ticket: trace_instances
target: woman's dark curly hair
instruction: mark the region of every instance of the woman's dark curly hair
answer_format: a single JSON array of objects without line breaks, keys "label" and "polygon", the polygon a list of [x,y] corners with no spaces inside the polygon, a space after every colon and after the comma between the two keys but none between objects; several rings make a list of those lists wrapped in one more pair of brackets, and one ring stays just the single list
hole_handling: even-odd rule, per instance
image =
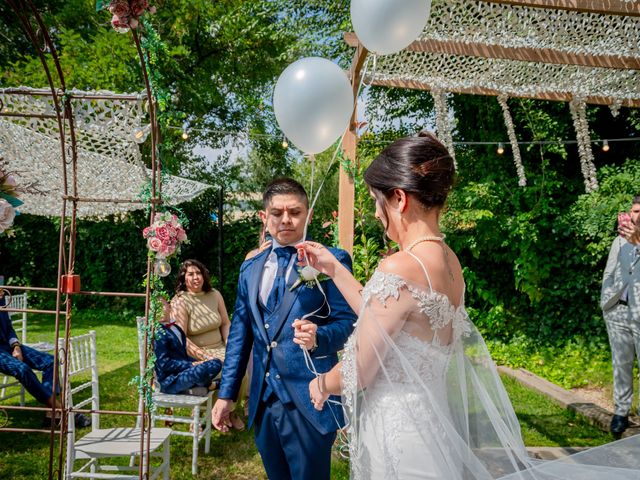
[{"label": "woman's dark curly hair", "polygon": [[193,259],[188,259],[183,261],[179,270],[175,289],[176,293],[187,291],[185,278],[188,267],[195,267],[202,273],[203,279],[203,284],[202,289],[204,292],[208,292],[212,290],[210,275],[206,266],[200,261]]}]

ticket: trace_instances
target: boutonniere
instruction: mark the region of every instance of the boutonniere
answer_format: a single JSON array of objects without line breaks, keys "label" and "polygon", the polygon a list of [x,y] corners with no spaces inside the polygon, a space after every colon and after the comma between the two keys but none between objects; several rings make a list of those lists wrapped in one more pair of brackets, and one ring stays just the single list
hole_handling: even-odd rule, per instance
[{"label": "boutonniere", "polygon": [[299,287],[300,285],[304,284],[308,288],[312,288],[316,286],[318,282],[321,282],[329,279],[328,276],[320,272],[316,269],[308,265],[298,269],[299,277],[289,290],[292,291]]}]

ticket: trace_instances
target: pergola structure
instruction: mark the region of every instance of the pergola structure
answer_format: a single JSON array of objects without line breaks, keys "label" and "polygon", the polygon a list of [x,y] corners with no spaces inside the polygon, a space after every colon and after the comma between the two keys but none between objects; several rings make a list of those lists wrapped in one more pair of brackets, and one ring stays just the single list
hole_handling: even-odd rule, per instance
[{"label": "pergola structure", "polygon": [[[443,105],[446,92],[496,96],[506,111],[506,99],[511,97],[570,102],[587,191],[597,188],[585,112],[585,104],[609,105],[614,116],[620,107],[640,107],[640,0],[433,0],[430,18],[421,36],[401,52],[376,58],[374,71],[366,75],[365,82],[380,86],[429,90],[434,96],[437,111]],[[340,168],[339,236],[341,246],[351,252],[353,248],[354,200],[354,186],[345,170]],[[350,71],[354,92],[361,79],[364,63],[369,53],[354,33],[345,33],[344,38],[346,43],[355,49]],[[355,162],[357,141],[355,112],[343,140],[343,150],[346,157]],[[438,126],[438,135],[452,152],[451,132]]]}]

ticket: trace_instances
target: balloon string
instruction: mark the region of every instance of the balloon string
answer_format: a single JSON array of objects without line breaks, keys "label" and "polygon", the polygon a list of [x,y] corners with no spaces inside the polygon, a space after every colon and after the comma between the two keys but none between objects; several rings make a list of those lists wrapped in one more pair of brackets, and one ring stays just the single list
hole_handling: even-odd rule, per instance
[{"label": "balloon string", "polygon": [[[308,227],[313,209],[318,199],[329,173],[335,162],[342,145],[345,133],[343,133],[334,151],[332,158],[324,176],[314,196],[306,218],[303,238],[306,239]],[[368,56],[363,67],[352,111],[352,116],[356,109],[359,97],[362,89],[365,84],[364,80],[367,74],[369,63],[372,57]],[[374,60],[375,65],[375,56],[373,56]]]},{"label": "balloon string", "polygon": [[[307,239],[307,231],[313,209],[318,199],[328,175],[336,160],[339,151],[340,151],[345,133],[340,138],[338,143],[335,149],[330,163],[322,180],[315,193],[306,218],[303,239]],[[331,312],[331,308],[326,295],[317,277],[313,277],[315,282],[324,299],[322,306],[313,312],[304,315],[301,319],[306,319],[316,314],[326,303],[329,309],[329,313],[325,316],[318,316],[318,318],[328,318]],[[364,80],[367,73],[369,62],[372,57],[368,57],[363,68],[352,111],[352,117],[356,109],[358,100],[362,89],[365,84]],[[305,347],[301,345],[307,369],[313,373],[316,378],[320,375],[315,367],[314,363],[309,353]],[[338,429],[347,428],[348,424],[342,427],[332,408],[330,408],[333,417]],[[326,403],[331,403],[339,405],[345,410],[341,402],[329,399]],[[312,161],[312,187],[313,181],[314,163],[315,157],[311,155]],[[304,251],[304,260],[308,266],[309,263],[306,251]],[[345,414],[344,418],[349,418]]]},{"label": "balloon string", "polygon": [[[363,73],[362,77],[363,81],[363,85],[368,87],[372,86],[374,81],[377,68],[377,56],[378,55],[374,54],[366,60],[369,61],[369,58],[373,58],[373,64],[372,71],[369,82],[365,84],[364,80],[366,73]],[[363,71],[365,70],[364,68]]]},{"label": "balloon string", "polygon": [[313,198],[314,184],[315,162],[315,155],[313,154],[309,154],[309,157],[311,161],[311,171],[310,192],[310,196],[312,196]]}]

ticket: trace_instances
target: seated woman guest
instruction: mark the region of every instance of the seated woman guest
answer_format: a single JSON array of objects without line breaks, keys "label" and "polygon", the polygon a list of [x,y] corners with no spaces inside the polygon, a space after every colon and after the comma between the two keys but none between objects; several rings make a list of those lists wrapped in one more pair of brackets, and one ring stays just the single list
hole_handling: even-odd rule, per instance
[{"label": "seated woman guest", "polygon": [[[224,301],[220,292],[212,288],[208,269],[199,260],[189,259],[181,263],[176,284],[176,294],[171,303],[172,309],[172,318],[186,335],[186,350],[189,356],[199,361],[218,359],[224,363],[226,343],[230,327],[230,322]],[[234,418],[234,426],[240,429],[244,427],[240,418]]]}]

